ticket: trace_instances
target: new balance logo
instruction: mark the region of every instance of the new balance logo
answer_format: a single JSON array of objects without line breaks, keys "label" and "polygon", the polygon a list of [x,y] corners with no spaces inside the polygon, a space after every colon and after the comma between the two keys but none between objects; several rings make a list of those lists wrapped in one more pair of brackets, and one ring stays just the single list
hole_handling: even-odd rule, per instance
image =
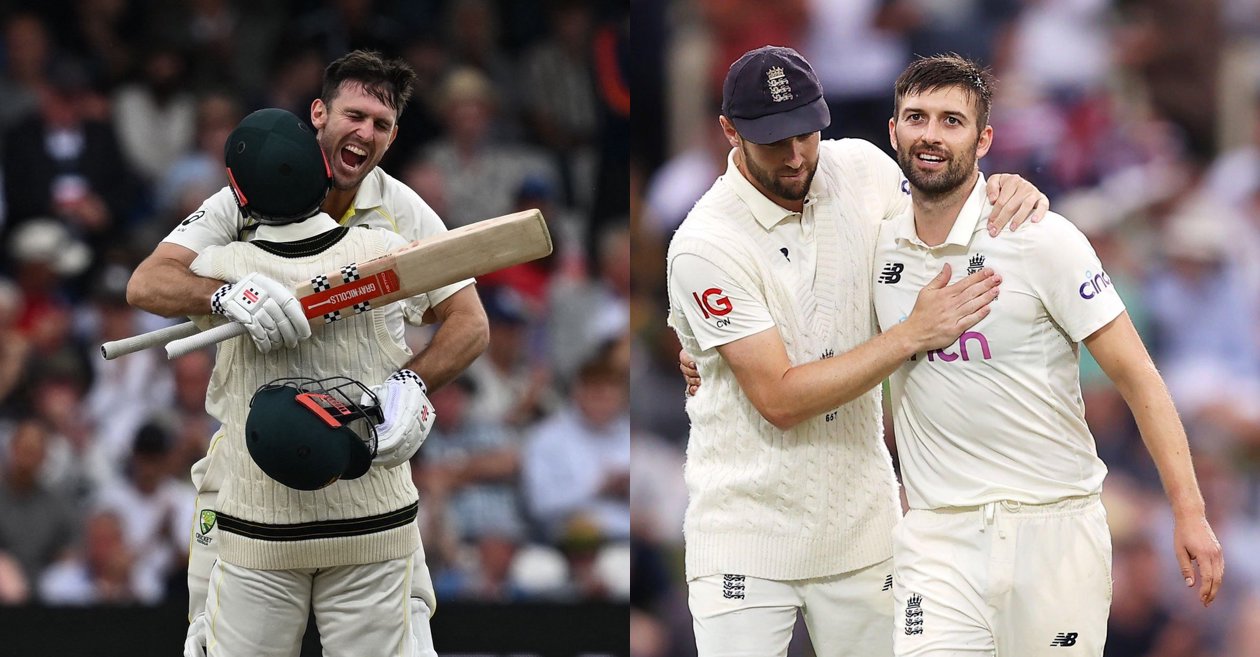
[{"label": "new balance logo", "polygon": [[1052,647],[1070,647],[1076,644],[1078,633],[1074,632],[1058,633],[1050,645]]},{"label": "new balance logo", "polygon": [[885,579],[883,586],[881,591],[887,591],[891,590],[893,583],[893,579],[890,573]]},{"label": "new balance logo", "polygon": [[917,594],[912,594],[908,599],[905,611],[905,625],[904,632],[906,636],[917,635],[921,635],[923,631],[924,622],[922,606],[922,598]]},{"label": "new balance logo", "polygon": [[979,271],[984,267],[985,257],[983,254],[978,254],[970,258],[967,270],[967,274],[970,275]]},{"label": "new balance logo", "polygon": [[898,283],[901,279],[901,275],[905,267],[903,263],[887,263],[881,273],[878,279],[879,283],[886,284],[893,284]]},{"label": "new balance logo", "polygon": [[724,580],[723,585],[723,596],[727,599],[738,599],[743,600],[745,597],[745,591],[746,587],[745,583],[746,577],[742,575],[728,575],[723,575]]}]

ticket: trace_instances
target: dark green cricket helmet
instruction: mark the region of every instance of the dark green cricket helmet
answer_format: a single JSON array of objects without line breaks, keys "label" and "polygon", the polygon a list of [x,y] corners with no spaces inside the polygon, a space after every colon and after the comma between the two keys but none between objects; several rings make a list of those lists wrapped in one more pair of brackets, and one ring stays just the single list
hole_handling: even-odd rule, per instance
[{"label": "dark green cricket helmet", "polygon": [[317,213],[332,184],[332,174],[326,158],[316,139],[315,131],[293,113],[282,109],[269,108],[256,111],[246,116],[232,132],[225,143],[225,161],[230,185],[238,205],[244,214],[264,224],[286,224],[301,221]]},{"label": "dark green cricket helmet", "polygon": [[[375,425],[383,419],[374,395],[363,385],[345,376],[319,380],[304,378],[279,379],[261,386],[252,397],[245,427],[246,446],[252,459],[265,474],[283,485],[300,490],[315,490],[328,486],[340,479],[354,479],[368,472],[375,454]],[[365,391],[372,402],[364,406],[359,403]]]}]

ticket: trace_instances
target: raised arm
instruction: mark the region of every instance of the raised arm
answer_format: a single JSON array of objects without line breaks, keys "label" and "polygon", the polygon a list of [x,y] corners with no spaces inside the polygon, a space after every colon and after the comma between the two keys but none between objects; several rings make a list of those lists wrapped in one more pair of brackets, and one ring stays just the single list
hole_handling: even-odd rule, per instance
[{"label": "raised arm", "polygon": [[169,242],[162,242],[155,249],[134,271],[127,285],[127,301],[131,306],[165,317],[211,314],[211,297],[217,289],[224,285],[224,281],[201,277],[192,273],[191,266],[198,254],[192,250]]},{"label": "raised arm", "polygon": [[1195,476],[1186,435],[1169,393],[1133,325],[1126,311],[1085,339],[1084,343],[1125,400],[1133,414],[1146,447],[1155,463],[1174,514],[1174,550],[1187,586],[1195,584],[1193,562],[1197,562],[1202,581],[1200,598],[1205,606],[1214,601],[1225,570],[1221,547],[1205,515],[1205,504]]}]

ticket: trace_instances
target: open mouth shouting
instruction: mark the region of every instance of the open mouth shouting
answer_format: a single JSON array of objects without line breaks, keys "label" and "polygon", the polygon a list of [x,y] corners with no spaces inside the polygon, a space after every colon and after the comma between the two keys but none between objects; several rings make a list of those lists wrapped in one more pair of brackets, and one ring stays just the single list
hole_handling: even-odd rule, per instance
[{"label": "open mouth shouting", "polygon": [[357,144],[350,143],[345,145],[340,149],[338,160],[341,167],[352,175],[358,174],[363,166],[367,162],[369,152],[363,147]]}]

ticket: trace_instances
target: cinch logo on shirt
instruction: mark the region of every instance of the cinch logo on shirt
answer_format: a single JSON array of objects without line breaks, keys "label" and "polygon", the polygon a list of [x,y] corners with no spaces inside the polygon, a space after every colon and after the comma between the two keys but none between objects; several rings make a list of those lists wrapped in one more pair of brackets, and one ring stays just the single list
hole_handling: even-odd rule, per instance
[{"label": "cinch logo on shirt", "polygon": [[[702,293],[697,293],[693,292],[693,297],[704,315],[705,319],[709,319],[715,316],[720,317],[728,314],[734,309],[728,297],[723,295],[723,291],[719,288],[708,288]],[[719,322],[719,326],[726,325],[722,322]]]},{"label": "cinch logo on shirt", "polygon": [[[939,359],[945,362],[953,362],[960,359],[964,361],[970,361],[970,354],[968,350],[968,341],[975,341],[981,347],[981,360],[988,360],[992,358],[988,340],[982,333],[975,331],[963,332],[958,341],[959,353],[950,353],[941,348],[927,352],[927,361],[933,362]],[[917,361],[917,354],[910,357],[911,361]]]},{"label": "cinch logo on shirt", "polygon": [[1086,280],[1078,288],[1079,293],[1082,298],[1088,300],[1093,298],[1098,295],[1104,290],[1112,286],[1112,282],[1108,275],[1103,270],[1098,273],[1087,272]]}]

